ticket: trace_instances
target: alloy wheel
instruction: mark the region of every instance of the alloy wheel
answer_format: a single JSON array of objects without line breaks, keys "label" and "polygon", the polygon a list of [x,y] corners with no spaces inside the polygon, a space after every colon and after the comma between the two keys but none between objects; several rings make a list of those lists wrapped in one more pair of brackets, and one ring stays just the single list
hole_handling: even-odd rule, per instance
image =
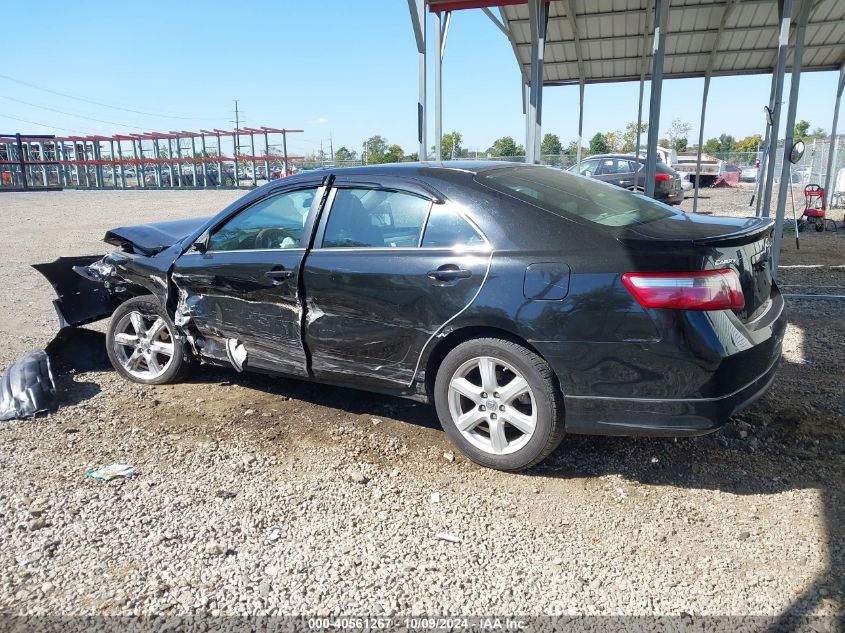
[{"label": "alloy wheel", "polygon": [[144,315],[137,311],[131,311],[120,318],[114,330],[113,350],[122,367],[131,375],[142,380],[154,380],[163,374],[172,363],[175,350],[172,333],[165,320],[157,315]]},{"label": "alloy wheel", "polygon": [[468,360],[455,371],[449,383],[448,402],[450,413],[456,427],[466,440],[479,449],[493,455],[503,455],[515,452],[522,448],[533,436],[537,423],[537,408],[534,395],[526,378],[510,364],[498,358],[485,356]]}]

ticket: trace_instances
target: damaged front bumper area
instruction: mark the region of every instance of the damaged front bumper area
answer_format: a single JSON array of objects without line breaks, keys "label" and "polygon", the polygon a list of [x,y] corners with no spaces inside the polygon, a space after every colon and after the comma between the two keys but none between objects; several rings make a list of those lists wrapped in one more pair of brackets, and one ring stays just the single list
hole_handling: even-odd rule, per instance
[{"label": "damaged front bumper area", "polygon": [[131,291],[127,283],[119,275],[117,270],[120,254],[115,253],[104,256],[61,257],[52,262],[32,266],[45,277],[54,288],[58,297],[52,301],[58,316],[60,328],[81,326],[109,317],[122,302],[139,293]]}]

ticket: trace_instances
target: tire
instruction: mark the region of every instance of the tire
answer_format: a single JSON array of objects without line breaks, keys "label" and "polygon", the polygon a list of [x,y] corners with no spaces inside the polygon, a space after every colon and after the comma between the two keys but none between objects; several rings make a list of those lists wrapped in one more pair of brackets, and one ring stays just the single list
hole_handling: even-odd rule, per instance
[{"label": "tire", "polygon": [[125,379],[142,384],[165,384],[179,381],[188,373],[193,364],[183,336],[178,333],[175,326],[157,298],[152,295],[144,295],[127,300],[118,307],[113,314],[107,332],[107,352],[113,368]]},{"label": "tire", "polygon": [[[457,346],[444,358],[435,376],[434,399],[440,423],[451,442],[467,457],[480,465],[503,471],[519,471],[539,463],[555,450],[562,440],[565,432],[562,397],[550,366],[539,356],[517,343],[495,338],[480,338],[467,341]],[[480,378],[483,370],[488,379]],[[487,393],[491,385],[495,392]],[[520,377],[526,385],[516,381]],[[510,393],[503,391],[510,386]]]}]

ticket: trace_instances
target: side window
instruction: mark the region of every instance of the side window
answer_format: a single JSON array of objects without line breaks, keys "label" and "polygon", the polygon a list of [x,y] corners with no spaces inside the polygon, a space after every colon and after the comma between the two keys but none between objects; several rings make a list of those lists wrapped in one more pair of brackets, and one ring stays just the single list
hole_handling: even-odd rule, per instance
[{"label": "side window", "polygon": [[442,204],[433,206],[427,223],[422,243],[422,247],[469,247],[484,244],[484,239],[466,220],[453,210]]},{"label": "side window", "polygon": [[616,160],[612,159],[602,159],[599,163],[599,165],[596,173],[599,175],[606,175],[614,173]]},{"label": "side window", "polygon": [[595,174],[598,166],[598,160],[583,160],[578,170],[578,174],[585,176],[591,176]]},{"label": "side window", "polygon": [[623,159],[617,159],[616,169],[616,173],[621,174],[625,174],[633,172],[632,165],[630,161]]},{"label": "side window", "polygon": [[328,218],[322,243],[322,247],[416,247],[419,243],[420,236],[430,201],[410,193],[371,189],[348,189],[342,188],[337,190]]},{"label": "side window", "polygon": [[303,234],[303,228],[313,201],[316,187],[279,194],[259,201],[234,216],[211,235],[208,251],[255,250],[284,249],[300,247]]}]

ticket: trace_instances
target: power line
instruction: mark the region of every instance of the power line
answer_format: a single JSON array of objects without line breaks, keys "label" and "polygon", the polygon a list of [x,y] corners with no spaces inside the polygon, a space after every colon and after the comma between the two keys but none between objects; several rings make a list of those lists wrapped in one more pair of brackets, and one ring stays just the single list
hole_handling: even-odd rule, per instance
[{"label": "power line", "polygon": [[121,106],[113,105],[93,100],[64,93],[40,86],[2,74],[0,74],[0,79],[3,79],[56,95],[107,108],[124,111],[147,116],[188,120],[196,120],[196,117],[192,117],[163,113],[155,113],[138,110]]},{"label": "power line", "polygon": [[40,105],[4,95],[0,95],[1,98],[20,103],[26,105],[54,112],[68,116],[71,116],[106,124],[137,129],[142,131],[148,128],[128,124],[105,120],[78,114],[68,112],[46,106]]},{"label": "power line", "polygon": [[6,118],[25,123],[39,126],[44,127],[55,130],[61,130],[83,135],[87,133],[78,130],[51,125],[20,118],[5,114],[0,115],[0,116]]}]

